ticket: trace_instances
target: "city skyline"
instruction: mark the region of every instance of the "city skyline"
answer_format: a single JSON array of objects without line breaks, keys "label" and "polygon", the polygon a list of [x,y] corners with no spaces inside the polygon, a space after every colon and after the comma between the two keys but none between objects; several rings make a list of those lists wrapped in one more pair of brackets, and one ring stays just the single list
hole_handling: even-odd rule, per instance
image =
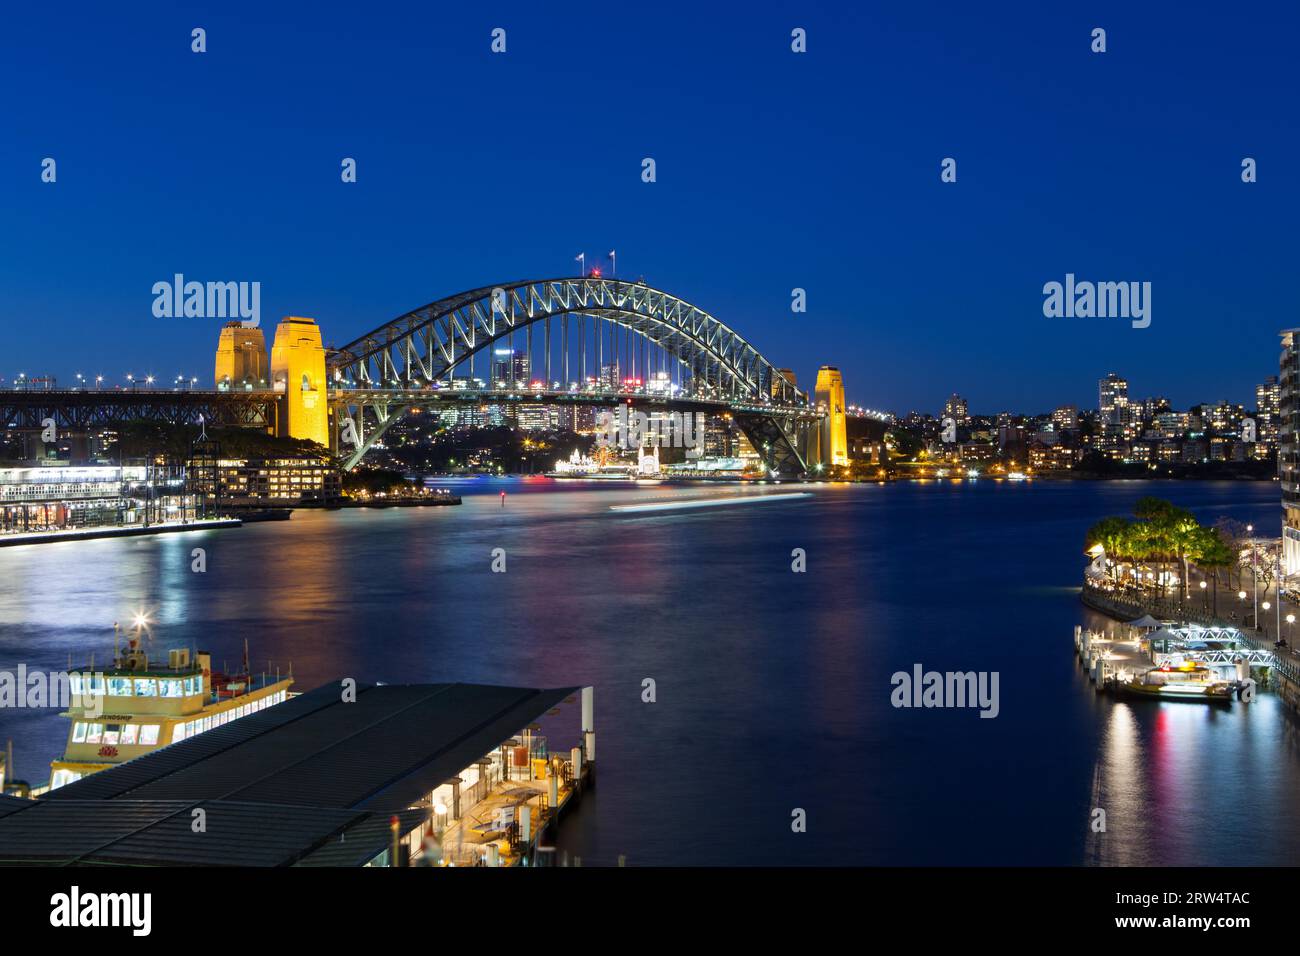
[{"label": "city skyline", "polygon": [[[740,327],[761,351],[809,382],[823,363],[841,367],[851,401],[873,408],[930,408],[936,378],[982,407],[1027,408],[1086,402],[1096,368],[1151,369],[1154,391],[1179,404],[1248,393],[1271,362],[1289,293],[1285,238],[1297,198],[1280,171],[1296,132],[1282,123],[1290,12],[1259,11],[1256,22],[1217,27],[1214,53],[1189,77],[1180,64],[1206,45],[1199,17],[1110,9],[1087,19],[1026,6],[1004,11],[755,12],[743,18],[693,9],[684,31],[673,17],[631,29],[630,12],[502,11],[508,51],[490,53],[492,23],[470,13],[409,11],[397,36],[385,24],[353,24],[322,9],[301,21],[260,13],[250,26],[223,13],[203,14],[209,49],[200,57],[188,48],[195,15],[157,7],[87,18],[84,30],[62,30],[50,10],[19,11],[6,70],[43,77],[43,97],[8,102],[12,133],[0,170],[12,230],[26,238],[0,265],[13,361],[1,373],[107,376],[199,374],[218,320],[154,317],[152,286],[179,273],[204,281],[261,282],[263,316],[307,315],[347,338],[428,301],[509,276],[560,276],[618,251],[619,277],[641,277]],[[1150,281],[1152,322],[1043,316],[1043,286],[1070,274],[1092,281]],[[534,149],[528,139],[574,109],[613,118],[607,135]],[[432,57],[456,83],[431,86],[418,64]],[[1099,118],[1099,135],[1084,134],[1063,101]],[[1106,54],[1089,50],[1093,19],[1109,30]],[[807,30],[808,53],[790,52],[791,27]],[[1021,72],[1053,77],[1048,89],[1025,88]],[[1244,157],[1258,162],[1258,182],[1241,182]],[[940,181],[943,159],[957,159],[957,182]],[[357,182],[340,181],[342,159],[356,159]],[[678,71],[664,74],[661,50],[677,50]],[[57,182],[41,182],[43,159],[57,160]],[[657,161],[656,182],[642,182],[643,159]],[[807,312],[790,311],[794,289],[806,292]],[[1015,368],[1016,375],[972,375],[973,368]],[[498,123],[504,135],[461,135]],[[616,90],[582,98],[616,75]],[[1236,94],[1243,75],[1251,77],[1251,96]],[[449,130],[458,149],[439,148]]]}]

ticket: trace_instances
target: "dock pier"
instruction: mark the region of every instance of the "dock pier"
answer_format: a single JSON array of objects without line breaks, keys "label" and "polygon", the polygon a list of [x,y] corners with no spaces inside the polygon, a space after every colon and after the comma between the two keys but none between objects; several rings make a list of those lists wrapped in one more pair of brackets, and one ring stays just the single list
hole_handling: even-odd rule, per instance
[{"label": "dock pier", "polygon": [[[560,822],[595,783],[594,689],[586,686],[582,690],[582,740],[565,754],[544,752],[545,742],[530,730],[501,744],[499,758],[491,763],[497,770],[480,778],[466,794],[471,804],[461,813],[462,795],[458,780],[453,781],[451,813],[443,801],[430,806],[435,823],[432,835],[435,845],[425,851],[442,866],[457,867],[475,866],[502,867],[553,865],[553,853]],[[482,760],[481,771],[490,761]]]}]

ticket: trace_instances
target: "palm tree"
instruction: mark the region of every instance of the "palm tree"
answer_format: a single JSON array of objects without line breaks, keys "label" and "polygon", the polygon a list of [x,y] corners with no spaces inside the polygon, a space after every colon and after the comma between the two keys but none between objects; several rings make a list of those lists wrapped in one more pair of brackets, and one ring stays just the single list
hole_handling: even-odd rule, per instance
[{"label": "palm tree", "polygon": [[1217,618],[1217,601],[1218,571],[1223,568],[1229,569],[1229,585],[1231,585],[1231,568],[1235,561],[1235,555],[1233,549],[1224,539],[1218,528],[1202,528],[1198,550],[1198,566],[1212,571],[1213,589],[1213,616]]},{"label": "palm tree", "polygon": [[1090,548],[1100,545],[1106,556],[1112,560],[1112,578],[1118,573],[1118,560],[1122,558],[1128,543],[1128,533],[1132,523],[1127,518],[1113,516],[1102,519],[1089,528],[1085,535],[1085,547]]}]

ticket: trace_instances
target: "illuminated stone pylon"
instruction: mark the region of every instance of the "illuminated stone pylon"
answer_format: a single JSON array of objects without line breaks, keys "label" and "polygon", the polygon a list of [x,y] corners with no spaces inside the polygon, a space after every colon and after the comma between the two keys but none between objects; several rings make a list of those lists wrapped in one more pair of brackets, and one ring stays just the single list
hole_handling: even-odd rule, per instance
[{"label": "illuminated stone pylon", "polygon": [[847,430],[843,380],[839,370],[831,366],[822,366],[818,371],[815,390],[815,402],[826,409],[827,415],[822,424],[821,463],[834,466],[848,465]]},{"label": "illuminated stone pylon", "polygon": [[279,436],[310,440],[329,447],[328,409],[326,391],[325,353],[320,330],[314,319],[290,316],[282,319],[276,330],[271,353],[271,373],[273,389],[282,394],[276,432]]},{"label": "illuminated stone pylon", "polygon": [[215,360],[214,378],[216,386],[220,389],[266,388],[269,384],[266,347],[262,329],[245,327],[241,322],[235,321],[228,324],[221,329]]}]

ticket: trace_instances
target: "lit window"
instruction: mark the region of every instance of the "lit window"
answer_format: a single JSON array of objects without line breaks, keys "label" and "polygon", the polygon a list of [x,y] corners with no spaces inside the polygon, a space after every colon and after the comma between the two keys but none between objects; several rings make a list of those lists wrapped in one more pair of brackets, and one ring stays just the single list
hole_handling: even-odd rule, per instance
[{"label": "lit window", "polygon": [[177,679],[167,679],[159,681],[162,697],[178,697],[182,696],[182,681]]},{"label": "lit window", "polygon": [[186,736],[186,725],[181,723],[173,726],[172,743],[183,741]]},{"label": "lit window", "polygon": [[107,693],[112,696],[132,696],[132,682],[130,678],[116,677],[107,678]]},{"label": "lit window", "polygon": [[103,735],[103,725],[98,723],[88,724],[86,742],[94,744],[100,743]]},{"label": "lit window", "polygon": [[105,745],[110,745],[114,746],[119,743],[121,726],[114,724],[107,725],[103,734],[102,741]]},{"label": "lit window", "polygon": [[139,744],[149,746],[156,745],[158,741],[160,725],[152,724],[150,725],[141,725]]},{"label": "lit window", "polygon": [[134,690],[135,696],[146,697],[152,697],[157,696],[157,682],[153,679],[138,679],[134,679]]},{"label": "lit window", "polygon": [[137,743],[139,725],[133,724],[122,725],[120,741],[123,745],[133,745]]},{"label": "lit window", "polygon": [[83,722],[75,722],[73,730],[73,743],[82,743],[86,742],[87,728],[87,724]]}]

